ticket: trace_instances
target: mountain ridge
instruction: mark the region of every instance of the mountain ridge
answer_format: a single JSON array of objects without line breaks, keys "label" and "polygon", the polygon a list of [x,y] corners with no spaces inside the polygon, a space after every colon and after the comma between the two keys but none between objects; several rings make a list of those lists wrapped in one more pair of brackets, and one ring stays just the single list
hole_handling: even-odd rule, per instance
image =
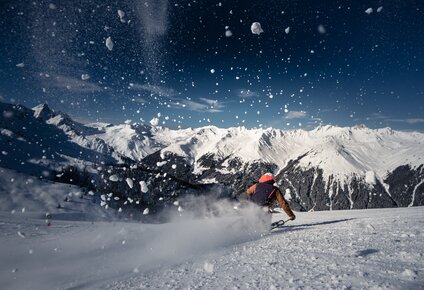
[{"label": "mountain ridge", "polygon": [[[165,174],[193,184],[217,183],[228,187],[231,196],[240,197],[246,187],[257,180],[262,173],[270,171],[276,175],[287,192],[286,196],[298,209],[309,210],[356,208],[355,203],[365,207],[409,206],[423,203],[424,133],[396,131],[389,128],[371,129],[361,125],[350,127],[340,127],[329,125],[321,125],[310,131],[299,129],[286,131],[272,128],[260,128],[248,129],[243,127],[220,128],[213,126],[173,130],[168,128],[128,122],[120,125],[97,123],[86,125],[74,121],[67,114],[54,111],[44,104],[28,109],[23,106],[0,103],[3,113],[0,125],[2,132],[0,142],[12,150],[2,150],[9,157],[0,166],[18,169],[23,166],[11,166],[10,152],[18,151],[28,154],[21,146],[23,142],[38,142],[43,152],[31,161],[15,157],[24,165],[37,163],[56,170],[66,164],[85,170],[89,167],[96,168],[97,164],[126,164],[130,166],[136,164],[147,170]],[[39,136],[29,134],[25,127],[45,131],[45,137],[38,141]],[[54,157],[62,159],[60,167]],[[48,158],[45,151],[50,151],[52,158]],[[20,136],[24,141],[12,136]]]}]

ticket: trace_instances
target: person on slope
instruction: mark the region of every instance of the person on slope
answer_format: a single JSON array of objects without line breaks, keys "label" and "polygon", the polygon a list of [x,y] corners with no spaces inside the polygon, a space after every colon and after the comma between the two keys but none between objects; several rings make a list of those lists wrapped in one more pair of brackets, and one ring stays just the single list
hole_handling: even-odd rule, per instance
[{"label": "person on slope", "polygon": [[275,179],[271,173],[265,173],[259,180],[259,182],[255,184],[248,188],[246,192],[249,200],[254,203],[260,206],[268,206],[271,211],[274,204],[275,200],[277,200],[281,209],[288,215],[290,220],[295,220],[296,216],[295,215],[284,198],[281,192],[278,188],[274,186]]}]

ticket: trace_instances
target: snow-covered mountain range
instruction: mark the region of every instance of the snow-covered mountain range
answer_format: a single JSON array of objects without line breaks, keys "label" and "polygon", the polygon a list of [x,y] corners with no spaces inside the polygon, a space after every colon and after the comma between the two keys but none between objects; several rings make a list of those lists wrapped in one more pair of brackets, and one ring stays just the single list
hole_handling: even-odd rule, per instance
[{"label": "snow-covered mountain range", "polygon": [[[30,109],[23,106],[0,103],[2,114],[0,118],[0,138],[1,153],[0,166],[47,178],[73,183],[81,182],[81,178],[77,181],[74,174],[65,174],[66,168],[88,173],[91,180],[81,185],[93,184],[101,191],[115,191],[124,196],[139,197],[142,203],[153,203],[161,196],[176,196],[184,192],[187,187],[195,189],[200,184],[216,183],[222,187],[218,190],[237,198],[267,170],[276,174],[281,188],[285,190],[287,198],[296,210],[319,210],[424,205],[424,133],[395,131],[389,128],[371,129],[361,126],[350,127],[320,126],[311,131],[299,130],[286,131],[270,128],[264,129],[228,128],[224,129],[211,126],[178,130],[129,122],[119,125],[101,123],[83,124],[74,121],[66,114],[54,111],[44,104]],[[148,190],[133,187],[128,184],[144,182]]]}]

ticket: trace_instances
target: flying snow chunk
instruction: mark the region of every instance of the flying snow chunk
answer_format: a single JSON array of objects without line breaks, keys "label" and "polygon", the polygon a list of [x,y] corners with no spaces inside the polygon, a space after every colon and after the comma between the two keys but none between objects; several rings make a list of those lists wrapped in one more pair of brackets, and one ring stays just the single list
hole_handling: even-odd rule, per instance
[{"label": "flying snow chunk", "polygon": [[205,271],[206,272],[210,274],[213,274],[214,270],[214,265],[208,262],[205,262],[204,265],[204,267],[203,267]]},{"label": "flying snow chunk", "polygon": [[374,172],[372,171],[367,171],[365,176],[365,180],[368,184],[373,185],[377,184],[376,183],[376,177]]},{"label": "flying snow chunk", "polygon": [[83,81],[90,79],[90,76],[87,74],[83,74],[82,73],[81,78]]},{"label": "flying snow chunk", "polygon": [[383,10],[383,6],[381,6],[377,8],[377,13],[379,13]]},{"label": "flying snow chunk", "polygon": [[211,69],[210,71],[213,75],[215,73],[215,69]]},{"label": "flying snow chunk", "polygon": [[157,127],[159,123],[159,119],[155,117],[150,120],[150,124],[155,127],[156,125]]},{"label": "flying snow chunk", "polygon": [[121,10],[118,10],[117,12],[121,22],[124,23],[125,23],[125,18],[124,20],[125,16],[125,12]]},{"label": "flying snow chunk", "polygon": [[288,187],[285,191],[285,193],[284,198],[288,201],[290,201],[292,199],[291,192],[289,188]]},{"label": "flying snow chunk", "polygon": [[168,162],[166,161],[161,161],[163,162],[158,162],[155,164],[159,167],[160,167],[166,164]]},{"label": "flying snow chunk", "polygon": [[21,63],[16,64],[16,67],[22,68],[26,66],[25,65],[23,62]]},{"label": "flying snow chunk", "polygon": [[133,180],[130,178],[126,178],[126,182],[128,186],[132,189],[133,187]]},{"label": "flying snow chunk", "polygon": [[321,24],[320,24],[317,29],[318,29],[318,32],[322,34],[325,34],[326,32],[326,31],[325,27]]},{"label": "flying snow chunk", "polygon": [[132,120],[128,119],[127,120],[126,119],[124,123],[128,125],[131,124]]},{"label": "flying snow chunk", "polygon": [[372,8],[369,8],[365,10],[365,13],[369,15],[370,14],[374,11],[373,10]]},{"label": "flying snow chunk", "polygon": [[119,179],[117,175],[111,175],[109,178],[109,180],[113,182],[117,182]]},{"label": "flying snow chunk", "polygon": [[260,35],[260,34],[264,32],[262,28],[260,23],[258,22],[253,22],[251,26],[251,30],[252,34]]},{"label": "flying snow chunk", "polygon": [[141,181],[139,182],[140,186],[141,192],[145,193],[149,192],[147,191],[149,190],[147,185],[145,181]]},{"label": "flying snow chunk", "polygon": [[286,29],[284,30],[286,34],[289,34],[290,30],[290,27],[286,27],[288,28],[284,28]]},{"label": "flying snow chunk", "polygon": [[111,38],[112,37],[108,37],[106,40],[105,44],[109,51],[112,51],[114,46],[114,44]]},{"label": "flying snow chunk", "polygon": [[49,5],[49,9],[54,10],[58,9],[57,8],[57,6],[55,4],[51,3]]},{"label": "flying snow chunk", "polygon": [[82,192],[81,192],[77,191],[79,192],[74,192],[71,194],[75,197],[81,197],[83,195]]},{"label": "flying snow chunk", "polygon": [[143,211],[143,215],[148,215],[149,213],[149,208],[147,208]]},{"label": "flying snow chunk", "polygon": [[233,35],[231,31],[232,30],[226,30],[225,33],[226,38],[227,37],[231,37]]}]

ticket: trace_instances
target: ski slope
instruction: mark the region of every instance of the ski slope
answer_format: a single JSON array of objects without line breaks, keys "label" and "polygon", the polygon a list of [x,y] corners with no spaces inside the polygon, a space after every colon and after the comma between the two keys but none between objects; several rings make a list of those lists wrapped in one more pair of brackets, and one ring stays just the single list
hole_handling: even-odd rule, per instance
[{"label": "ski slope", "polygon": [[[264,235],[266,222],[257,211],[250,209],[239,215],[224,214],[219,217],[196,219],[190,214],[175,215],[171,223],[158,225],[133,222],[100,222],[61,220],[52,220],[51,226],[46,226],[45,221],[34,213],[0,212],[0,279],[3,289],[78,289],[82,288],[113,289],[249,289],[309,288],[320,289],[374,289],[378,288],[399,289],[422,289],[424,285],[424,211],[422,207],[408,208],[298,213],[296,221],[288,223],[285,227]],[[274,220],[285,216],[276,213]]]}]

